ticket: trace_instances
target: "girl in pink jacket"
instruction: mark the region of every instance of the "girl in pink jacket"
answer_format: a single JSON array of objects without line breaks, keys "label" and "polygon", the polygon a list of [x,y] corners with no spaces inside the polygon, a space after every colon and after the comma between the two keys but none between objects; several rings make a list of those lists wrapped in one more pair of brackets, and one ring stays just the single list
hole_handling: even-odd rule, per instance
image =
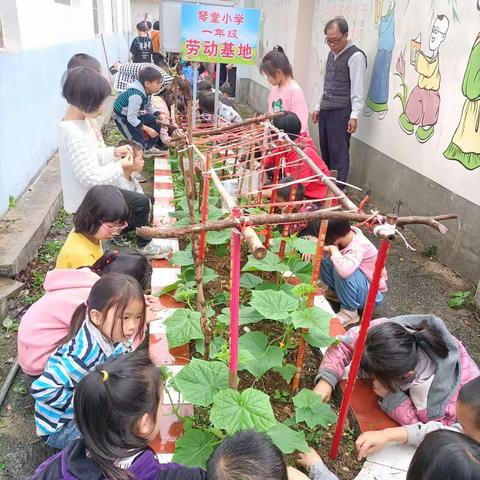
[{"label": "girl in pink jacket", "polygon": [[32,305],[23,316],[20,323],[17,340],[18,346],[18,359],[23,372],[30,376],[35,377],[42,374],[45,366],[50,356],[55,350],[59,341],[67,335],[73,313],[78,306],[87,300],[92,287],[102,274],[113,273],[123,273],[134,277],[144,288],[148,287],[151,274],[151,267],[144,256],[134,251],[125,251],[120,254],[116,252],[110,252],[102,256],[93,266],[79,269],[59,269],[48,272],[44,282],[45,295]]},{"label": "girl in pink jacket", "polygon": [[[460,341],[450,334],[442,320],[432,315],[408,315],[387,319],[374,320],[369,328],[361,366],[362,375],[373,379],[373,389],[380,398],[379,403],[382,410],[401,425],[406,425],[422,422],[437,421],[450,426],[456,421],[455,405],[460,388],[466,383],[480,375],[480,371]],[[314,390],[327,401],[351,360],[359,332],[359,327],[355,327],[339,338],[340,343],[328,349],[321,364],[316,378],[318,382]]]}]

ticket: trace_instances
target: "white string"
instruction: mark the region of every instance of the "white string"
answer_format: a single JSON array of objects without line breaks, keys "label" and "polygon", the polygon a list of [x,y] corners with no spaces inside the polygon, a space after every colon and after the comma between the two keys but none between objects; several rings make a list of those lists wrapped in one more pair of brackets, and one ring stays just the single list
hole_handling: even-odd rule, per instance
[{"label": "white string", "polygon": [[397,229],[395,224],[383,223],[382,224],[375,226],[373,230],[374,235],[378,236],[382,236],[393,237],[398,234],[404,242],[408,250],[416,251],[416,249],[410,245],[402,233]]}]

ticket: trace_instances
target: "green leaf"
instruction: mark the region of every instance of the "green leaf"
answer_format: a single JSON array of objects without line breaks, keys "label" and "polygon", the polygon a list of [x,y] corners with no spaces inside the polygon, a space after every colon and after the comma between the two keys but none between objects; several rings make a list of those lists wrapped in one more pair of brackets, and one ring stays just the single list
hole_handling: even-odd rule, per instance
[{"label": "green leaf", "polygon": [[219,245],[215,245],[215,255],[220,258],[226,256],[228,252],[228,245],[226,244],[223,244]]},{"label": "green leaf", "polygon": [[239,431],[253,429],[259,432],[264,432],[269,430],[275,426],[276,422],[268,395],[258,390],[252,388],[248,388],[241,392],[230,389],[222,390],[214,396],[214,402],[210,414],[210,420],[216,428],[221,429],[226,431],[229,436]]},{"label": "green leaf", "polygon": [[284,378],[287,383],[291,383],[290,382],[294,375],[296,371],[296,366],[292,364],[286,364],[279,367],[274,367],[273,370],[274,371],[278,373]]},{"label": "green leaf", "polygon": [[288,266],[288,270],[292,272],[300,281],[304,283],[308,283],[311,281],[311,277],[313,268],[312,262],[305,262],[301,260],[294,257],[290,259]]},{"label": "green leaf", "polygon": [[304,421],[311,429],[320,424],[325,427],[337,421],[336,415],[328,404],[322,402],[321,397],[312,391],[307,389],[302,389],[293,399],[295,407],[295,418],[298,423]]},{"label": "green leaf", "polygon": [[336,341],[336,338],[329,335],[329,334],[322,331],[311,329],[308,333],[304,334],[305,340],[312,346],[316,348],[321,348],[328,347]]},{"label": "green leaf", "polygon": [[170,293],[175,290],[179,286],[180,282],[181,281],[176,281],[176,282],[169,285],[164,286],[161,290],[158,295],[159,296]]},{"label": "green leaf", "polygon": [[299,301],[296,299],[281,291],[266,290],[262,291],[252,291],[252,297],[250,304],[253,308],[267,319],[276,320],[285,320],[289,318],[289,313],[292,312],[298,308]]},{"label": "green leaf", "polygon": [[180,371],[175,377],[175,385],[187,402],[197,405],[204,406],[210,405],[213,401],[213,396],[222,389],[228,388],[228,368],[224,363],[215,361],[208,361],[192,358],[189,364]]},{"label": "green leaf", "polygon": [[318,307],[314,306],[305,309],[296,311],[291,314],[292,321],[295,328],[305,328],[329,332],[330,322],[332,315]]},{"label": "green leaf", "polygon": [[292,296],[292,292],[294,287],[294,284],[284,283],[279,287],[279,285],[271,282],[265,282],[261,284],[259,284],[256,288],[256,290],[260,291],[269,290],[278,291],[282,291],[287,294]]},{"label": "green leaf", "polygon": [[214,435],[208,431],[195,429],[190,429],[183,434],[176,442],[175,454],[172,459],[173,461],[186,466],[193,467],[199,467],[206,469],[207,461],[213,452],[215,447],[219,443],[219,439]]},{"label": "green leaf", "polygon": [[283,360],[283,352],[281,348],[276,346],[267,346],[268,342],[267,336],[260,332],[250,332],[243,335],[239,338],[239,348],[247,351],[254,357],[249,361],[240,365],[239,369],[245,369],[257,378],[258,378],[273,367],[281,367]]},{"label": "green leaf", "polygon": [[171,258],[170,260],[170,264],[182,267],[183,266],[188,266],[193,265],[193,255],[191,250],[182,250],[184,251],[179,251],[174,253]]},{"label": "green leaf", "polygon": [[[239,313],[239,325],[245,325],[255,323],[265,319],[262,315],[253,308],[247,306],[241,305]],[[229,307],[227,307],[222,309],[222,313],[217,316],[217,321],[223,324],[228,325],[230,324],[230,311]]]},{"label": "green leaf", "polygon": [[223,244],[230,240],[230,231],[228,230],[223,230],[219,231],[211,231],[207,232],[206,241],[208,244],[215,245]]},{"label": "green leaf", "polygon": [[[212,269],[208,267],[204,266],[202,280],[203,286],[210,282],[219,278],[219,275]],[[195,270],[193,267],[185,268],[184,274],[186,282],[192,282],[193,285],[196,285],[195,280]]]},{"label": "green leaf", "polygon": [[310,284],[305,283],[301,283],[299,284],[294,286],[292,290],[293,295],[297,297],[302,297],[306,296],[311,293],[315,293],[316,292],[316,288]]},{"label": "green leaf", "polygon": [[250,271],[259,271],[278,272],[282,273],[288,270],[287,266],[282,262],[279,256],[267,250],[267,255],[263,259],[259,260],[255,259],[252,254],[248,256],[248,260],[243,269],[243,271],[249,272]]},{"label": "green leaf", "polygon": [[167,338],[169,347],[172,348],[187,344],[190,340],[204,338],[204,335],[200,323],[201,316],[199,312],[195,312],[185,308],[179,308],[173,312],[173,314],[165,320]]},{"label": "green leaf", "polygon": [[315,254],[316,252],[316,242],[302,238],[298,238],[294,240],[293,244],[293,248],[303,255],[305,253],[310,254]]},{"label": "green leaf", "polygon": [[289,454],[295,451],[306,452],[310,449],[305,439],[305,435],[303,431],[296,431],[277,421],[277,424],[271,429],[266,432],[266,433],[272,440],[275,445],[285,454]]},{"label": "green leaf", "polygon": [[249,273],[245,273],[241,275],[240,280],[240,287],[252,290],[263,282],[263,281],[259,276]]},{"label": "green leaf", "polygon": [[[209,207],[208,216],[208,220],[217,220],[225,216],[225,212],[223,212],[221,208],[211,206]],[[218,200],[219,199],[215,199],[215,204]]]},{"label": "green leaf", "polygon": [[[214,337],[210,345],[210,356],[209,354],[210,359],[215,359],[218,354],[225,346],[226,349],[226,340],[222,337]],[[199,354],[203,355],[205,351],[204,339],[197,339],[195,343],[196,350]]]}]

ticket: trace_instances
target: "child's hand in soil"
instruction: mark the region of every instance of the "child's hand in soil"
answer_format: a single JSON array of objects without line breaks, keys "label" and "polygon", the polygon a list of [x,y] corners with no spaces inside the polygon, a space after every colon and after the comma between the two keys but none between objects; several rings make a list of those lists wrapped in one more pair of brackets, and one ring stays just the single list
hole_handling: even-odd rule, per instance
[{"label": "child's hand in soil", "polygon": [[288,468],[287,466],[287,472],[288,480],[307,480],[309,477],[305,475],[305,474],[294,468],[289,466]]},{"label": "child's hand in soil", "polygon": [[316,463],[320,461],[321,461],[321,459],[317,452],[312,448],[310,447],[309,451],[305,453],[300,453],[297,458],[297,463],[302,467],[308,470],[309,469]]},{"label": "child's hand in soil", "polygon": [[329,402],[330,400],[333,389],[329,383],[325,380],[324,379],[320,379],[320,380],[314,388],[313,391],[319,395],[322,398],[323,402]]}]

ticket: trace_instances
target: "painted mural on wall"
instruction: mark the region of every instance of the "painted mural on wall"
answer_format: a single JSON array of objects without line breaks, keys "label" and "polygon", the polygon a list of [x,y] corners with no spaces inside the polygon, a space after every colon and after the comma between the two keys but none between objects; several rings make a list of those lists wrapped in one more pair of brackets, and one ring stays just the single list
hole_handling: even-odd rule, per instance
[{"label": "painted mural on wall", "polygon": [[[462,94],[466,99],[463,108],[460,121],[450,144],[443,154],[447,159],[459,161],[466,169],[473,170],[480,167],[480,32],[479,32],[473,46],[467,65],[462,84]],[[480,0],[477,0],[477,8],[480,12]]]},{"label": "painted mural on wall", "polygon": [[404,106],[404,110],[398,119],[402,130],[409,135],[414,134],[420,143],[425,143],[434,135],[435,127],[438,120],[441,100],[440,93],[441,78],[439,52],[441,44],[445,41],[449,25],[449,19],[444,15],[438,15],[433,24],[429,38],[428,50],[422,48],[421,36],[412,39],[410,49],[410,63],[418,74],[417,84],[410,94]]},{"label": "painted mural on wall", "polygon": [[375,28],[378,28],[378,47],[374,63],[368,92],[365,103],[364,115],[368,117],[375,113],[378,118],[382,119],[386,116],[388,109],[388,103],[390,76],[390,70],[392,59],[392,55],[395,42],[395,0],[387,2],[383,2],[383,0],[376,0],[375,7]]}]

